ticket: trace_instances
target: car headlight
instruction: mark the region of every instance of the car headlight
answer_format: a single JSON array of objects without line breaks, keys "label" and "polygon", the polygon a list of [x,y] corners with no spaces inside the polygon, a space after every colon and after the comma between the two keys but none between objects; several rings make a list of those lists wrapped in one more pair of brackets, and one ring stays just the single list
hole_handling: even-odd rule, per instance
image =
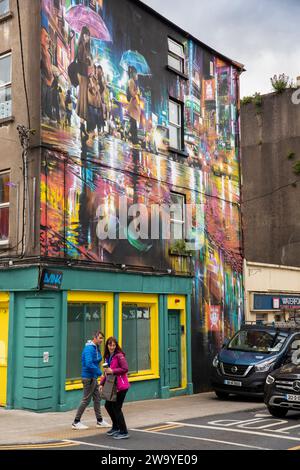
[{"label": "car headlight", "polygon": [[274,383],[275,381],[274,377],[270,375],[268,375],[266,381],[267,384],[270,385]]},{"label": "car headlight", "polygon": [[257,372],[265,372],[269,371],[272,366],[274,363],[274,359],[272,360],[268,360],[255,365],[255,368]]},{"label": "car headlight", "polygon": [[212,365],[213,363],[213,367],[217,368],[219,364],[219,362],[218,355],[216,355],[214,359]]}]

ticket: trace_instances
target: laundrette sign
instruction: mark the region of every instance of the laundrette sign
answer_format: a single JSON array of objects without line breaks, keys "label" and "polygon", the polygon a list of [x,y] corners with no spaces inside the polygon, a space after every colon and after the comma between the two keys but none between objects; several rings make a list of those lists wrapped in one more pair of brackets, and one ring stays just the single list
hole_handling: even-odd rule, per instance
[{"label": "laundrette sign", "polygon": [[290,309],[300,309],[300,296],[275,295],[270,295],[254,294],[254,310],[272,310],[285,309],[283,308]]},{"label": "laundrette sign", "polygon": [[43,289],[50,289],[59,290],[61,287],[62,283],[63,273],[59,271],[55,271],[47,269],[43,269],[41,274],[40,283],[40,288]]}]

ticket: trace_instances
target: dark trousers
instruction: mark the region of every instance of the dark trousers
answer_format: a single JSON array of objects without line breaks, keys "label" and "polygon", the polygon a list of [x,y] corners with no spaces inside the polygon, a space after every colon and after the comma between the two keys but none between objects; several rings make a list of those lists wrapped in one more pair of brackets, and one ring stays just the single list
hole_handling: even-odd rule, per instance
[{"label": "dark trousers", "polygon": [[138,134],[137,121],[131,117],[130,118],[130,128],[131,140],[133,144],[137,144],[139,143],[138,138]]},{"label": "dark trousers", "polygon": [[128,433],[126,424],[122,410],[122,408],[127,392],[127,390],[116,393],[118,394],[117,395],[117,401],[115,402],[106,401],[105,406],[106,409],[112,421],[112,425],[113,429],[119,430],[122,433]]}]

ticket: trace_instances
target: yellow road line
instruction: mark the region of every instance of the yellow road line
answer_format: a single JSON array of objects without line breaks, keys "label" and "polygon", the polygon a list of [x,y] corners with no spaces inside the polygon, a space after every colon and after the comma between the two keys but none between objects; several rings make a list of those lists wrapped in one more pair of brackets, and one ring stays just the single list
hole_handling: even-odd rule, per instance
[{"label": "yellow road line", "polygon": [[148,428],[144,430],[147,431],[154,431],[158,432],[160,431],[174,429],[183,427],[183,425],[173,425],[167,424],[165,425],[159,426],[151,428]]},{"label": "yellow road line", "polygon": [[28,444],[12,445],[8,445],[0,446],[0,451],[3,450],[24,450],[29,449],[27,450],[34,449],[45,449],[52,448],[69,447],[74,446],[77,444],[66,442],[54,442],[56,443],[34,444]]},{"label": "yellow road line", "polygon": [[287,450],[300,450],[300,446],[295,446],[297,447],[290,448]]}]

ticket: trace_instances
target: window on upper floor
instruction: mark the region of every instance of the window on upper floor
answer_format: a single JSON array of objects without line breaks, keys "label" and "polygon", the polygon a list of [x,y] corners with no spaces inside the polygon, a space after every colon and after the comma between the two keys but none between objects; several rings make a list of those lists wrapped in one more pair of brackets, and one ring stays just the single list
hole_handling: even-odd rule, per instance
[{"label": "window on upper floor", "polygon": [[183,121],[182,123],[183,115],[183,105],[177,102],[172,99],[169,99],[169,144],[171,148],[178,150],[182,150],[182,144],[183,140],[182,136],[183,128]]},{"label": "window on upper floor", "polygon": [[184,51],[184,46],[181,44],[177,42],[172,39],[168,38],[168,65],[173,69],[181,73],[184,73],[184,58],[185,60]]},{"label": "window on upper floor", "polygon": [[0,245],[6,245],[9,239],[9,218],[10,196],[10,190],[9,192],[10,184],[10,171],[0,173]]},{"label": "window on upper floor", "polygon": [[9,0],[0,0],[0,16],[5,15],[7,12],[8,14],[9,8]]},{"label": "window on upper floor", "polygon": [[170,194],[171,198],[170,219],[170,230],[171,240],[185,240],[185,196],[182,194],[171,192]]},{"label": "window on upper floor", "polygon": [[12,89],[11,85],[12,77],[12,62],[11,53],[6,53],[8,54],[0,55],[0,120],[3,119],[8,118],[12,116]]}]

